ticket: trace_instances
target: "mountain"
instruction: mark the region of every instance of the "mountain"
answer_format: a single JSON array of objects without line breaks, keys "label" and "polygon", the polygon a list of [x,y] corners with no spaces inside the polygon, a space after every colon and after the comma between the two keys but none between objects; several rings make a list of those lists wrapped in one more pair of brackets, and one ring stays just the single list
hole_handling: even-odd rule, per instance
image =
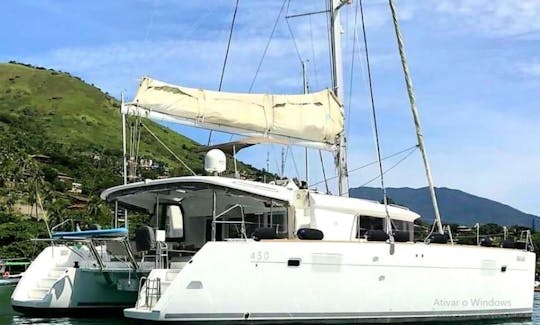
[{"label": "mountain", "polygon": [[[50,162],[42,168],[44,173],[64,174],[82,183],[83,191],[92,192],[101,190],[105,187],[121,183],[121,169],[122,146],[120,106],[119,101],[93,85],[88,84],[79,78],[64,72],[12,62],[0,65],[0,140],[2,144],[0,151],[7,155],[20,154],[20,159],[37,155],[50,157]],[[165,127],[144,118],[142,122],[193,170],[198,173],[203,173],[203,154],[197,151],[199,144]],[[162,167],[160,173],[166,170],[173,176],[190,174],[178,161],[145,130],[140,128],[140,144],[137,148],[139,158],[151,159]],[[253,174],[259,173],[254,169],[240,163],[240,170]],[[159,175],[149,169],[142,176],[146,178],[153,178]],[[134,116],[128,119],[128,127],[139,124]],[[100,181],[101,177],[111,174],[107,181]],[[97,164],[92,158],[100,160]],[[82,169],[81,165],[88,165]]]},{"label": "mountain", "polygon": [[[122,183],[122,129],[119,101],[93,85],[67,73],[15,62],[0,64],[0,258],[30,256],[40,249],[29,239],[49,237],[44,223],[30,218],[47,215],[50,227],[72,219],[65,226],[81,221],[88,224],[96,223],[108,227],[111,223],[111,209],[98,198],[102,190]],[[148,132],[139,126],[143,123],[197,174],[204,174],[203,165],[204,158],[197,143],[165,127],[148,120],[128,116],[128,129],[138,127],[142,132],[134,132],[134,138],[139,139],[134,155],[143,160],[137,172],[140,179],[186,175],[191,174]],[[244,175],[250,178],[262,177],[262,172],[238,161],[238,169]],[[134,227],[146,217],[142,215],[131,215],[130,232],[134,234]]]},{"label": "mountain", "polygon": [[[55,143],[83,150],[108,150],[121,155],[121,122],[119,110],[120,103],[116,99],[97,88],[84,82],[79,78],[66,73],[28,65],[9,63],[0,65],[0,123],[4,131],[11,131],[21,125],[26,125],[25,129],[30,137],[44,137]],[[187,160],[188,164],[193,167],[201,165],[203,156],[190,152],[198,144],[150,121],[145,121],[146,125],[178,153]],[[170,163],[175,163],[167,152],[148,135],[142,133],[140,156],[154,156]]]},{"label": "mountain", "polygon": [[[527,227],[531,227],[533,218],[538,216],[525,213],[509,206],[495,201],[473,195],[459,190],[441,187],[436,189],[436,193],[441,215],[444,223],[455,223],[463,225],[473,225],[477,222],[481,224],[494,223],[501,225],[519,225]],[[407,188],[387,188],[387,194],[390,199],[397,204],[405,206],[421,215],[423,220],[427,222],[434,220],[434,214],[428,188],[424,187],[419,189]],[[363,198],[380,201],[382,197],[381,188],[363,187],[350,189],[350,195],[354,197]]]}]

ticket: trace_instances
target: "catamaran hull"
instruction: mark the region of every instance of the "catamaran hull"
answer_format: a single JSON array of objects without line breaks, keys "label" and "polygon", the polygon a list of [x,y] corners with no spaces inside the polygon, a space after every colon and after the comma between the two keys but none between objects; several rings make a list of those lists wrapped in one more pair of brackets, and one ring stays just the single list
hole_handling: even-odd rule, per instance
[{"label": "catamaran hull", "polygon": [[168,288],[162,288],[159,297],[152,298],[152,290],[147,292],[150,281],[141,289],[136,307],[124,310],[125,317],[149,321],[192,322],[224,321],[273,322],[383,322],[453,321],[474,319],[531,318],[533,301],[535,254],[519,250],[417,243],[400,243],[391,248],[390,244],[379,242],[273,241],[208,242],[178,274],[167,284],[166,270],[152,270],[148,279],[166,283]]},{"label": "catamaran hull", "polygon": [[40,308],[23,306],[15,305],[11,305],[14,311],[33,317],[82,317],[87,318],[109,316],[122,316],[123,309],[128,308],[130,305],[117,306],[113,307],[108,306],[102,307],[88,307],[66,308]]},{"label": "catamaran hull", "polygon": [[[137,298],[138,277],[136,273],[123,270],[111,270],[103,273],[99,268],[90,269],[81,267],[89,253],[83,249],[79,251],[60,245],[61,246],[48,247],[34,260],[19,282],[12,295],[11,300],[13,309],[21,313],[38,316],[79,315],[92,316],[92,311],[100,311],[97,315],[108,314],[121,314],[122,309],[133,306]],[[128,282],[132,283],[133,290],[122,290]],[[79,267],[74,267],[77,261]]]},{"label": "catamaran hull", "polygon": [[144,324],[157,324],[165,322],[176,324],[199,324],[203,323],[228,324],[237,324],[240,322],[247,324],[347,324],[355,323],[362,324],[378,324],[427,323],[464,323],[481,321],[492,321],[496,322],[503,321],[507,321],[526,322],[531,320],[532,313],[500,315],[447,315],[415,316],[401,315],[387,316],[374,314],[368,317],[364,315],[356,317],[344,317],[334,318],[330,315],[327,316],[319,315],[314,318],[289,317],[285,318],[253,318],[249,319],[241,318],[217,318],[213,317],[209,318],[191,319],[161,320],[156,320],[149,318],[141,318],[133,316],[129,316],[124,311],[124,316],[130,318],[137,318]]}]

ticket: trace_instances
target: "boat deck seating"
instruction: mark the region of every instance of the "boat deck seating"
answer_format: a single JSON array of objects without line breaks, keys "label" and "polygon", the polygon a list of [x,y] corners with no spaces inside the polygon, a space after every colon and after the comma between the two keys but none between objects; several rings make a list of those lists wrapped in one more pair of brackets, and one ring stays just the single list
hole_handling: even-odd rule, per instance
[{"label": "boat deck seating", "polygon": [[367,240],[370,241],[387,241],[389,238],[388,234],[385,231],[377,229],[371,229],[373,230],[368,230],[365,235]]},{"label": "boat deck seating", "polygon": [[146,252],[156,247],[156,242],[155,238],[154,231],[150,226],[141,226],[136,229],[135,234],[136,252]]},{"label": "boat deck seating", "polygon": [[434,233],[430,235],[429,239],[429,243],[442,244],[447,244],[449,239],[448,235],[446,234]]},{"label": "boat deck seating", "polygon": [[322,231],[318,229],[312,228],[301,228],[297,230],[297,237],[302,240],[321,240],[325,237]]},{"label": "boat deck seating", "polygon": [[397,242],[406,242],[411,241],[410,234],[408,231],[394,231],[393,233],[394,241]]}]

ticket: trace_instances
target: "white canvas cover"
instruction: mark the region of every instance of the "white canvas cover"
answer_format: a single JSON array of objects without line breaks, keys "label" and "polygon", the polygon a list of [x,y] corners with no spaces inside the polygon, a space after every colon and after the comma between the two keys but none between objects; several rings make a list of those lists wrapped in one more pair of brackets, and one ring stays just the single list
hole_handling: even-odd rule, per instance
[{"label": "white canvas cover", "polygon": [[249,135],[278,136],[303,141],[319,143],[326,145],[334,145],[339,134],[343,129],[343,110],[342,106],[332,92],[327,90],[309,94],[289,95],[253,94],[221,92],[183,87],[169,84],[146,77],[141,82],[132,104],[152,113],[156,112],[193,125],[210,129],[225,130],[231,130],[235,133]]}]

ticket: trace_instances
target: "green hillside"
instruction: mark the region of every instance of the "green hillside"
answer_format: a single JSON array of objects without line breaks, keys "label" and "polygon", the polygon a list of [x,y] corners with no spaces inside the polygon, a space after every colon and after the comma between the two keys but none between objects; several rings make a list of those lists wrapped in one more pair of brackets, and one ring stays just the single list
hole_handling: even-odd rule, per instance
[{"label": "green hillside", "polygon": [[[120,106],[119,101],[96,87],[66,73],[12,62],[0,65],[0,258],[34,254],[37,248],[28,240],[32,238],[48,236],[44,223],[34,219],[39,215],[37,207],[40,198],[51,227],[65,220],[82,221],[86,224],[99,223],[105,227],[110,226],[111,209],[98,199],[103,189],[122,183],[122,144]],[[153,167],[137,169],[138,179],[188,175],[188,171],[162,146],[147,131],[141,130],[138,151],[138,159],[153,159]],[[203,154],[196,152],[199,144],[145,118],[142,122],[198,174],[203,174]],[[239,170],[253,179],[261,173],[247,165],[239,163]],[[127,124],[139,125],[135,117],[130,117]]]},{"label": "green hillside", "polygon": [[[9,63],[0,65],[0,121],[3,130],[9,131],[12,126],[30,126],[36,128],[30,129],[26,127],[30,137],[45,137],[49,140],[62,145],[71,147],[75,146],[83,150],[109,151],[121,155],[121,126],[119,108],[120,102],[92,85],[87,84],[80,79],[65,73],[22,65]],[[190,167],[200,169],[203,157],[199,154],[193,154],[191,150],[196,146],[194,142],[150,121],[144,122],[178,154],[185,159]],[[169,154],[148,135],[143,133],[139,155],[159,158],[176,166]]]}]

